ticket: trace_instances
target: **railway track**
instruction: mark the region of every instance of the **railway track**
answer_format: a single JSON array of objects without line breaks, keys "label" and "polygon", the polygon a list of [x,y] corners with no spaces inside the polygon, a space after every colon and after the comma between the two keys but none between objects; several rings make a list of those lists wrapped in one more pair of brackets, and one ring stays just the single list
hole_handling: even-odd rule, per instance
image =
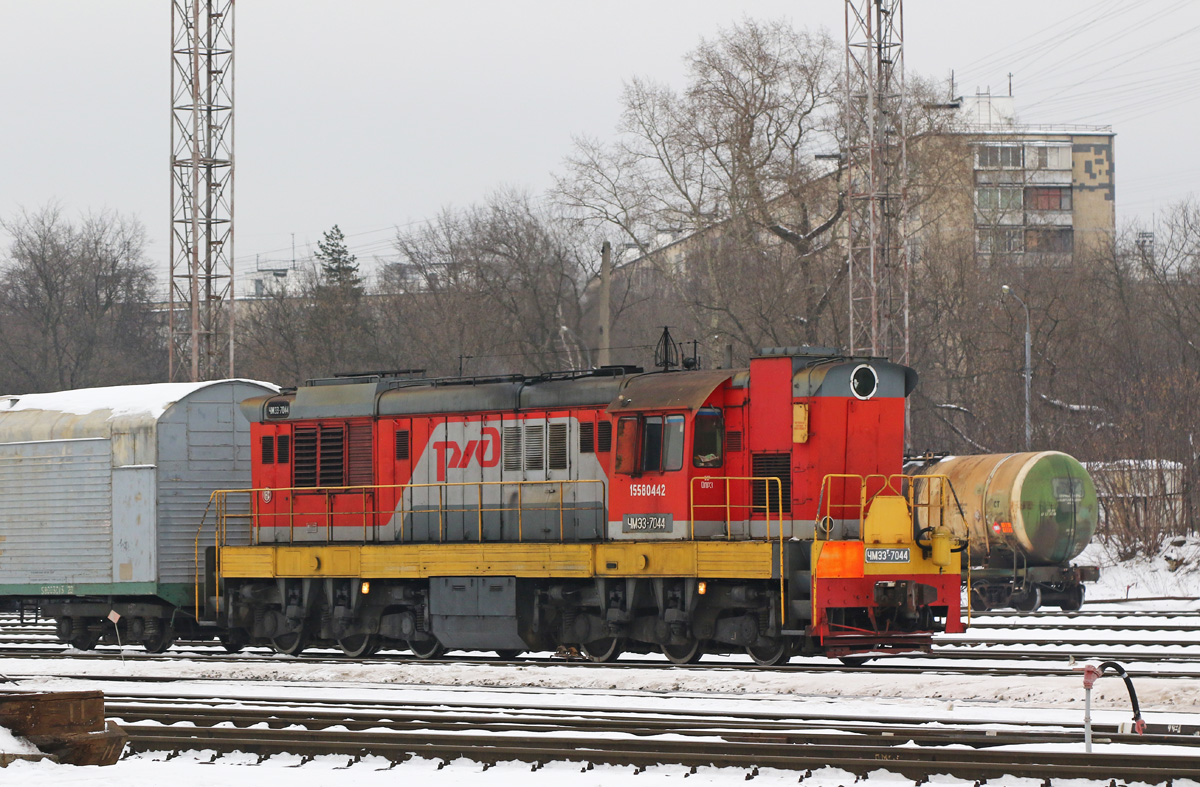
[{"label": "railway track", "polygon": [[916,779],[942,774],[984,780],[1001,776],[1140,780],[1153,783],[1200,776],[1200,736],[1156,732],[1143,736],[1124,735],[1111,725],[1096,725],[1096,743],[1125,744],[1120,755],[1044,749],[1080,745],[1083,731],[1073,724],[995,723],[980,719],[935,720],[900,716],[859,718],[847,714],[779,715],[746,712],[634,710],[628,708],[556,706],[518,707],[496,703],[483,704],[340,702],[220,699],[197,701],[158,696],[111,696],[107,715],[120,721],[130,736],[130,753],[208,751],[216,753],[249,752],[265,757],[284,753],[305,756],[344,755],[352,759],[368,755],[399,762],[415,757],[448,761],[462,757],[487,764],[513,760],[538,765],[553,761],[645,767],[664,764],[745,768],[749,775],[764,767],[798,771],[834,766],[860,775],[882,768]]}]

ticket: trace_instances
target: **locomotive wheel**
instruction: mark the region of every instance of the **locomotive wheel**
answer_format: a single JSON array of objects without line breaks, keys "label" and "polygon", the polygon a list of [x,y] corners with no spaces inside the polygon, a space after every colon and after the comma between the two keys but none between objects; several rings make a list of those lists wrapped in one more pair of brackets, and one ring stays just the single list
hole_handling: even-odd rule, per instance
[{"label": "locomotive wheel", "polygon": [[611,637],[598,640],[580,645],[580,651],[591,661],[597,663],[609,663],[617,660],[624,651],[624,641],[618,637]]},{"label": "locomotive wheel", "polygon": [[408,641],[408,647],[416,658],[428,660],[441,657],[445,652],[444,646],[434,638],[429,638],[431,639],[418,641],[412,640]]},{"label": "locomotive wheel", "polygon": [[367,634],[360,634],[337,640],[338,644],[345,655],[351,658],[366,658],[375,654],[379,649],[380,641],[377,635]]},{"label": "locomotive wheel", "polygon": [[248,644],[249,638],[244,630],[239,629],[219,634],[217,638],[223,648],[229,653],[236,653],[242,650]]},{"label": "locomotive wheel", "polygon": [[300,655],[307,645],[307,639],[302,632],[293,632],[272,638],[272,646],[277,652],[285,655],[296,656]]},{"label": "locomotive wheel", "polygon": [[1023,593],[1013,595],[1010,601],[1013,608],[1018,611],[1027,612],[1031,612],[1037,610],[1041,604],[1041,589],[1035,586]]},{"label": "locomotive wheel", "polygon": [[662,652],[671,663],[678,665],[694,664],[700,661],[704,653],[702,640],[690,639],[684,645],[675,645],[663,644],[661,648]]},{"label": "locomotive wheel", "polygon": [[167,652],[177,639],[174,630],[168,626],[161,626],[157,632],[144,638],[141,643],[144,649],[149,653],[157,654]]},{"label": "locomotive wheel", "polygon": [[1059,604],[1060,608],[1064,611],[1077,611],[1081,609],[1084,600],[1085,590],[1082,585],[1075,585],[1067,588],[1064,591],[1063,597]]},{"label": "locomotive wheel", "polygon": [[524,651],[512,649],[501,649],[495,651],[499,660],[506,661],[510,661],[514,660],[523,654]]},{"label": "locomotive wheel", "polygon": [[745,651],[757,665],[770,667],[786,663],[790,660],[791,655],[789,645],[786,640],[781,640],[776,643],[760,646],[746,646]]}]

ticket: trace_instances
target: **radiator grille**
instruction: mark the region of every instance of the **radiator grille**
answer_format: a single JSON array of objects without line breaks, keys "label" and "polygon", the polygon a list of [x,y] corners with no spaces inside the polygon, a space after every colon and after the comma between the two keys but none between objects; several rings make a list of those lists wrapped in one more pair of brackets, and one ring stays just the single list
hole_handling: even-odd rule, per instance
[{"label": "radiator grille", "polygon": [[276,460],[278,464],[288,464],[290,460],[290,449],[291,437],[288,435],[280,435],[277,437],[276,450]]},{"label": "radiator grille", "polygon": [[410,457],[410,434],[408,430],[396,430],[395,451],[395,456],[398,461],[407,461]]},{"label": "radiator grille", "polygon": [[294,435],[295,444],[293,485],[297,487],[313,487],[317,485],[317,430],[311,427],[295,428]]},{"label": "radiator grille", "polygon": [[579,436],[579,449],[580,453],[594,453],[595,449],[595,424],[590,422],[581,422],[579,426],[580,427]]},{"label": "radiator grille", "polygon": [[[782,453],[780,454],[755,454],[752,458],[752,475],[758,477],[777,478],[781,481],[782,513],[790,513],[790,488],[791,484],[790,461],[790,454]],[[752,498],[753,510],[757,512],[780,513],[780,501],[775,493],[775,485],[764,481],[752,481]]]},{"label": "radiator grille", "polygon": [[323,487],[336,487],[345,485],[344,459],[345,455],[345,434],[343,426],[321,426],[320,430],[319,443],[319,464],[318,469],[319,485]]},{"label": "radiator grille", "polygon": [[541,424],[525,426],[525,470],[541,470],[545,468],[545,442],[544,438],[545,427]]},{"label": "radiator grille", "polygon": [[503,430],[503,470],[508,471],[520,471],[522,467],[521,430],[520,426],[505,426]]},{"label": "radiator grille", "polygon": [[348,430],[348,463],[347,484],[354,486],[369,485],[373,483],[373,450],[372,427],[369,423],[350,423]]},{"label": "radiator grille", "polygon": [[725,447],[727,452],[740,452],[742,449],[742,432],[739,430],[726,431],[725,442]]},{"label": "radiator grille", "polygon": [[611,451],[612,441],[612,423],[609,421],[603,421],[598,424],[598,441],[597,450],[600,452],[607,452]]},{"label": "radiator grille", "polygon": [[548,429],[549,445],[548,456],[550,470],[565,470],[568,466],[568,453],[567,449],[568,439],[568,429],[567,424],[550,424]]},{"label": "radiator grille", "polygon": [[265,465],[275,464],[275,443],[274,436],[268,435],[261,436],[261,463]]}]

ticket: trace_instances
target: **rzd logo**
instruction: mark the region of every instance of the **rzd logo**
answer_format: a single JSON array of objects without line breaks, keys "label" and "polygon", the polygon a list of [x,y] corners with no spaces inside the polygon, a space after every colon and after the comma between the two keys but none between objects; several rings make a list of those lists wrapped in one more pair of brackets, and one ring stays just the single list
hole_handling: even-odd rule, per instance
[{"label": "rzd logo", "polygon": [[498,466],[500,457],[500,433],[496,427],[482,427],[482,439],[468,441],[465,446],[453,441],[440,441],[433,444],[436,454],[437,478],[440,483],[446,480],[446,469],[466,469],[474,457],[482,468]]}]

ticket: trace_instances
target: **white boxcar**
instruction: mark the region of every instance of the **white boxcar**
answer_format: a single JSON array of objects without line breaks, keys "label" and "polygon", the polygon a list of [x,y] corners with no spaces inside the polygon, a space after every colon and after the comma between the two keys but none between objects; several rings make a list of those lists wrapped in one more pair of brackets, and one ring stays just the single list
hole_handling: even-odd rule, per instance
[{"label": "white boxcar", "polygon": [[[60,637],[85,647],[106,632],[102,623],[109,610],[130,616],[130,640],[143,640],[147,626],[156,644],[162,627],[152,619],[173,607],[191,608],[198,529],[213,489],[248,487],[250,478],[249,426],[237,405],[244,399],[278,390],[272,385],[244,380],[136,385],[0,397],[0,594],[27,608],[36,605],[59,621]],[[212,544],[211,513],[201,541]]]}]

